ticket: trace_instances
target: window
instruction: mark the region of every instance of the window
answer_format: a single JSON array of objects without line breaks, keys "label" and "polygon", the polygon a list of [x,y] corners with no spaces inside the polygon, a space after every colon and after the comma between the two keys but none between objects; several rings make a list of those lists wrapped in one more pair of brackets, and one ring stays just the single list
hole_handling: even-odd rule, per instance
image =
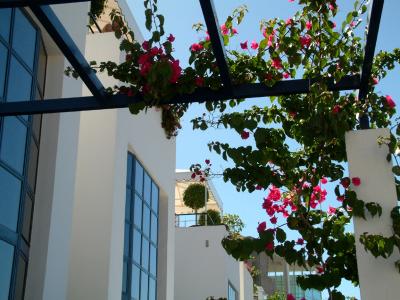
[{"label": "window", "polygon": [[122,300],[156,300],[157,278],[158,221],[159,189],[147,172],[131,153],[128,153],[127,177],[126,192],[124,248],[123,274],[122,295]]},{"label": "window", "polygon": [[[32,219],[35,200],[35,191],[41,123],[41,115],[35,116],[21,116],[0,118],[0,300],[22,300],[24,295],[26,276],[28,266]],[[0,102],[22,101],[43,99],[45,75],[47,56],[41,38],[40,32],[23,9],[0,9]]]},{"label": "window", "polygon": [[228,298],[226,299],[231,300],[236,300],[238,299],[237,294],[237,292],[233,285],[229,282],[228,283]]}]

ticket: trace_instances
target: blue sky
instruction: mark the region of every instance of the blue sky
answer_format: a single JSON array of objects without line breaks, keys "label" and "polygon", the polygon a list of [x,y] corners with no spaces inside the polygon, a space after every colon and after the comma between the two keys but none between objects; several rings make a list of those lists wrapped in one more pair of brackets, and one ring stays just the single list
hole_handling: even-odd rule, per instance
[{"label": "blue sky", "polygon": [[[192,105],[182,121],[182,129],[177,138],[177,168],[184,169],[197,162],[203,163],[206,158],[212,160],[214,172],[220,173],[228,164],[219,156],[209,152],[207,145],[210,141],[217,140],[227,142],[233,145],[247,144],[234,132],[223,129],[211,129],[205,132],[193,131],[190,120],[197,116],[201,115],[204,109],[202,105]],[[234,9],[240,5],[246,4],[249,10],[244,21],[238,29],[239,37],[231,43],[233,48],[239,48],[239,42],[246,40],[260,39],[261,35],[258,29],[260,20],[277,17],[286,19],[292,16],[298,7],[296,3],[291,3],[287,0],[214,0],[219,20],[221,24]],[[198,36],[192,29],[193,23],[204,22],[198,0],[159,0],[159,11],[165,15],[166,22],[165,27],[167,34],[172,33],[176,36],[175,47],[175,57],[181,60],[181,65],[186,66],[189,55],[189,46],[203,36]],[[224,183],[221,179],[215,178],[213,180],[224,205],[224,213],[238,213],[246,225],[243,234],[257,236],[256,228],[258,223],[266,219],[265,213],[261,208],[262,198],[266,196],[264,192],[245,193],[238,193],[230,183]],[[386,0],[381,25],[377,50],[391,50],[396,47],[400,47],[400,37],[395,21],[399,18],[400,0]],[[396,68],[385,80],[380,82],[378,89],[383,95],[390,94],[399,106],[400,104],[399,78],[400,68]],[[133,12],[145,35],[144,23],[143,2],[139,0],[127,0],[131,5]],[[337,23],[340,27],[342,15],[351,9],[353,1],[345,0],[336,0],[341,12],[337,19]],[[359,299],[359,290],[348,283],[344,283],[341,287],[342,292],[349,296],[355,295]],[[249,99],[239,109],[257,104],[268,103],[268,98]],[[336,205],[332,194],[325,205]]]}]

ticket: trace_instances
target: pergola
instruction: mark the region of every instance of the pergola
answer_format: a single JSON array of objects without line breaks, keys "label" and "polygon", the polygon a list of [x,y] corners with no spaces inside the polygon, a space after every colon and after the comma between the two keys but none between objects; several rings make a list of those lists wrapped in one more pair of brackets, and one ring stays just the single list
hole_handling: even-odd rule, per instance
[{"label": "pergola", "polygon": [[[93,96],[56,99],[48,99],[41,101],[0,102],[0,116],[7,116],[54,113],[123,108],[135,103],[144,101],[142,95],[128,96],[123,94],[109,95],[106,90],[69,34],[50,6],[55,4],[85,2],[89,0],[0,0],[0,8],[29,7],[65,56],[91,92]],[[214,91],[207,88],[197,88],[193,94],[179,95],[173,99],[161,102],[164,104],[193,103],[198,102],[286,95],[308,93],[311,85],[315,79],[296,79],[281,81],[270,87],[260,83],[234,85],[231,80],[224,46],[214,5],[212,0],[200,0],[202,10],[212,45],[213,50],[220,73],[222,85],[219,90]],[[372,0],[371,8],[367,28],[367,34],[364,59],[362,69],[359,75],[347,75],[339,82],[335,82],[331,79],[326,79],[330,91],[352,90],[359,90],[359,99],[363,102],[368,92],[372,66],[379,29],[384,0]],[[359,121],[362,129],[369,128],[368,114],[364,114]]]}]

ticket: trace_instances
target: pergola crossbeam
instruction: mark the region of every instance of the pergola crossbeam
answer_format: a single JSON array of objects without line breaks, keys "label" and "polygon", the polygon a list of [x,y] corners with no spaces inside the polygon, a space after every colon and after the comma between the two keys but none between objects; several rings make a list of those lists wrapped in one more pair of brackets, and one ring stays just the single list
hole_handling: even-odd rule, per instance
[{"label": "pergola crossbeam", "polygon": [[91,0],[0,0],[0,8],[6,8],[25,7],[35,5],[44,5],[63,4],[70,3],[87,2]]}]

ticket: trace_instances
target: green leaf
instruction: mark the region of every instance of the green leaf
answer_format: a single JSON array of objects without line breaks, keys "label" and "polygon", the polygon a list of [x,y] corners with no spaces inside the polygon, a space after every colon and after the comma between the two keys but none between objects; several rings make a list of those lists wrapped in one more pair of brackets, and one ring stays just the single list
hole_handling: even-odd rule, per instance
[{"label": "green leaf", "polygon": [[277,228],[276,231],[276,239],[281,243],[285,242],[286,238],[286,234],[284,230],[280,228]]},{"label": "green leaf", "polygon": [[145,12],[145,25],[146,29],[150,31],[152,27],[152,17],[153,13],[151,9],[146,9]]}]

